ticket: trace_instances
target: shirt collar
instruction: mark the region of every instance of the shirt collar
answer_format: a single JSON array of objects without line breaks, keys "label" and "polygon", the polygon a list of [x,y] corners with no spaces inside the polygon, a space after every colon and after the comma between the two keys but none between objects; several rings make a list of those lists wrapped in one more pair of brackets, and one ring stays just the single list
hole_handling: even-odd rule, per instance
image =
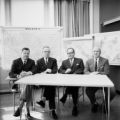
[{"label": "shirt collar", "polygon": [[21,58],[21,59],[24,65],[24,61],[26,61],[26,64],[28,60],[25,60]]},{"label": "shirt collar", "polygon": [[47,61],[47,63],[49,58],[45,58],[44,56],[44,61],[48,60]]},{"label": "shirt collar", "polygon": [[71,61],[72,59],[72,63],[74,60],[74,58],[70,59],[68,60]]},{"label": "shirt collar", "polygon": [[[97,63],[98,63],[100,58],[97,58]],[[94,58],[94,61],[96,61],[96,58]]]}]

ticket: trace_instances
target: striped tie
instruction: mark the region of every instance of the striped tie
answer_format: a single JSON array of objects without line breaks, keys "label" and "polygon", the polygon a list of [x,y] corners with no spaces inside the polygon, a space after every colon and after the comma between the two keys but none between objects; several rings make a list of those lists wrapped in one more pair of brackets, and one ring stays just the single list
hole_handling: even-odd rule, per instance
[{"label": "striped tie", "polygon": [[95,65],[95,71],[97,71],[97,60],[96,58]]}]

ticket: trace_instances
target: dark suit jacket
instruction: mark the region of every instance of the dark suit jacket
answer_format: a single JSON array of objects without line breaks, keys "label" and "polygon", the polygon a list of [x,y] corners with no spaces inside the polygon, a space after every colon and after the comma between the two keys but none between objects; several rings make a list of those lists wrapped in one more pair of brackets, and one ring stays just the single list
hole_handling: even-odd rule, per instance
[{"label": "dark suit jacket", "polygon": [[69,60],[69,59],[63,61],[62,64],[59,69],[59,73],[60,73],[64,74],[67,69],[70,68],[71,68],[72,71],[68,74],[83,74],[84,70],[84,67],[83,60],[79,58],[74,58],[74,61],[72,67]]},{"label": "dark suit jacket", "polygon": [[[97,70],[100,74],[104,74],[108,75],[109,73],[109,64],[108,60],[102,57],[100,57],[99,60]],[[95,70],[95,65],[94,58],[89,59],[86,63],[85,69],[85,73],[88,73],[96,71]]]},{"label": "dark suit jacket", "polygon": [[25,72],[31,71],[33,74],[35,69],[35,64],[34,60],[30,59],[31,58],[28,59],[26,64],[24,66],[22,60],[23,59],[19,58],[15,60],[14,60],[12,64],[11,69],[9,73],[9,76],[13,78],[16,78],[18,74],[19,75],[22,71],[27,71]]},{"label": "dark suit jacket", "polygon": [[39,73],[43,72],[47,69],[51,69],[52,70],[51,74],[53,74],[57,73],[57,60],[53,58],[49,57],[48,60],[47,66],[45,63],[44,58],[42,58],[37,61],[36,72]]}]

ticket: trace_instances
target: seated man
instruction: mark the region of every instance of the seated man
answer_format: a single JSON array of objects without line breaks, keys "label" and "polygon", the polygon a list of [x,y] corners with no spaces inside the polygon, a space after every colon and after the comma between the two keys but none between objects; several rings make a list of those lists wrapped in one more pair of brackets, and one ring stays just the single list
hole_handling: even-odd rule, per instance
[{"label": "seated man", "polygon": [[[85,71],[86,74],[93,74],[97,75],[95,74],[109,75],[109,64],[108,60],[100,56],[101,54],[101,49],[97,47],[96,46],[93,50],[93,58],[90,59],[86,62]],[[99,90],[103,88],[95,87],[89,87],[87,88],[86,89],[86,93],[88,97],[89,98],[92,105],[91,110],[91,111],[95,113],[96,111],[97,113],[98,103],[96,101],[95,93]],[[108,91],[107,93],[107,88],[105,88],[105,93],[106,105],[104,105],[104,113],[108,112],[107,101]],[[110,94],[110,100],[112,100],[114,98],[115,94],[115,89],[113,88],[111,88],[110,92],[111,96]]]},{"label": "seated man", "polygon": [[[72,48],[68,48],[67,51],[68,59],[63,61],[61,66],[59,70],[59,73],[66,74],[83,74],[84,70],[84,67],[83,60],[79,58],[75,58],[74,55],[75,57],[75,50]],[[67,87],[65,91],[65,93],[61,99],[59,100],[64,104],[66,100],[68,94],[71,94],[72,96],[74,106],[73,107],[72,114],[73,116],[77,116],[78,112],[77,107],[78,93],[78,89],[80,88],[76,87]]]},{"label": "seated man", "polygon": [[[37,67],[37,73],[44,74],[53,74],[57,73],[57,63],[56,59],[50,57],[50,48],[48,46],[44,46],[43,49],[43,58],[39,59],[37,62],[36,69]],[[37,102],[37,104],[43,107],[45,107],[45,100],[48,100],[49,102],[49,107],[52,112],[51,113],[53,114],[51,114],[54,119],[57,119],[57,116],[55,110],[55,102],[56,88],[53,86],[45,86],[44,88],[43,99]]]},{"label": "seated man", "polygon": [[[29,48],[24,48],[22,49],[21,58],[19,58],[13,61],[13,63],[11,69],[9,73],[9,76],[13,78],[19,78],[17,79],[30,75],[32,75],[35,69],[35,64],[34,60],[30,59],[29,56],[30,52]],[[17,110],[15,111],[14,116],[16,117],[20,116],[20,114],[22,110],[22,108],[24,104],[25,101],[26,103],[26,107],[27,113],[26,117],[29,119],[30,117],[31,119],[30,112],[29,108],[32,97],[32,89],[30,85],[25,85],[20,89],[22,89],[21,92],[20,100],[20,104]]]}]

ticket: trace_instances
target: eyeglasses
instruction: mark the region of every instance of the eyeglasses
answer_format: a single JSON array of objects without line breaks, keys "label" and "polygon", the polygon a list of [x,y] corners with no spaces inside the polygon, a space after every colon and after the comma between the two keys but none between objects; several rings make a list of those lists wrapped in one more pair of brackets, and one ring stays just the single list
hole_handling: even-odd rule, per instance
[{"label": "eyeglasses", "polygon": [[44,51],[42,52],[49,53],[50,53],[50,51]]},{"label": "eyeglasses", "polygon": [[101,51],[94,51],[92,52],[97,52],[97,53]]},{"label": "eyeglasses", "polygon": [[70,53],[66,53],[69,54],[73,54],[75,52],[68,52]]}]

